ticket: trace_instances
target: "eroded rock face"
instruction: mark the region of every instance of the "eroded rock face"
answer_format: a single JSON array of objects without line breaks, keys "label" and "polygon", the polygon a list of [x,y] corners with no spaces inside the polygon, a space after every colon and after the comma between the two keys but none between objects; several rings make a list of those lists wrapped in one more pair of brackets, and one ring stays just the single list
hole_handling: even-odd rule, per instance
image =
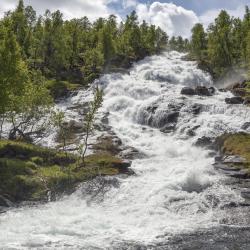
[{"label": "eroded rock face", "polygon": [[244,103],[244,99],[241,97],[235,96],[237,97],[227,98],[226,97],[225,102],[228,104],[243,104]]}]

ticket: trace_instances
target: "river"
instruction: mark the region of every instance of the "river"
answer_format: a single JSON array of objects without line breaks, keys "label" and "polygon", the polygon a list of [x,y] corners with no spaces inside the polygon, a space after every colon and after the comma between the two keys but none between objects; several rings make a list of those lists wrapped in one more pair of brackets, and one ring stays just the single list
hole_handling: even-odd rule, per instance
[{"label": "river", "polygon": [[[217,90],[213,96],[207,97],[196,96],[188,97],[179,94],[184,86],[212,86],[213,82],[208,74],[198,69],[196,63],[184,60],[182,54],[175,52],[166,52],[161,55],[149,57],[134,65],[129,74],[112,74],[103,76],[99,81],[104,90],[104,101],[101,113],[109,113],[109,125],[124,144],[135,148],[146,156],[133,161],[132,168],[136,175],[128,177],[117,177],[119,185],[108,190],[104,195],[103,199],[90,201],[84,191],[84,185],[71,195],[54,202],[36,206],[14,209],[0,215],[0,249],[191,249],[239,249],[220,244],[227,233],[225,244],[234,244],[233,234],[246,239],[250,237],[249,223],[244,219],[246,211],[242,208],[237,208],[237,215],[231,210],[225,209],[230,202],[238,203],[243,200],[238,190],[227,184],[229,177],[213,168],[214,158],[209,150],[194,146],[197,139],[205,136],[213,138],[225,132],[239,132],[243,124],[249,121],[249,108],[242,105],[227,105],[224,98],[233,96],[228,92],[221,92]],[[170,113],[176,113],[170,127],[163,126]],[[82,99],[85,91],[80,91],[77,95],[69,99],[66,103]],[[241,243],[242,249],[247,249],[249,241]],[[198,106],[199,112],[193,112]],[[65,102],[61,105],[65,108]],[[199,238],[199,243],[195,242]]]}]

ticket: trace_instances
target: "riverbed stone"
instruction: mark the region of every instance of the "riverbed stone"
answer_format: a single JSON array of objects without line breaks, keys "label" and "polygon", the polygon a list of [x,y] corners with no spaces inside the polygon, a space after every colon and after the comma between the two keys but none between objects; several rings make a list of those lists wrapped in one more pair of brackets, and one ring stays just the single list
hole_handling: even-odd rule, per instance
[{"label": "riverbed stone", "polygon": [[225,102],[228,104],[243,104],[244,103],[244,99],[242,97],[236,96],[237,97],[227,98],[226,97]]},{"label": "riverbed stone", "polygon": [[195,93],[200,96],[211,96],[211,94],[208,88],[204,86],[199,86],[195,88]]}]

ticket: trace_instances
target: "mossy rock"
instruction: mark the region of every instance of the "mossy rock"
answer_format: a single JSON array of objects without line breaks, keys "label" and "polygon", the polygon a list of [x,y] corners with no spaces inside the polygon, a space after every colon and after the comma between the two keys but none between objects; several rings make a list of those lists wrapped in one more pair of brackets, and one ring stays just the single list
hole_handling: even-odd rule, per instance
[{"label": "mossy rock", "polygon": [[96,154],[85,157],[85,166],[80,168],[79,160],[77,156],[73,154],[63,152],[59,152],[55,150],[21,142],[4,140],[0,140],[0,189],[2,194],[8,196],[12,202],[31,201],[46,201],[48,192],[50,191],[56,194],[67,192],[68,193],[72,192],[79,183],[92,179],[98,176],[115,175],[123,172],[129,165],[124,164],[122,160],[109,154]]},{"label": "mossy rock", "polygon": [[246,169],[250,174],[250,134],[246,133],[237,133],[235,134],[225,134],[216,139],[216,145],[223,155],[228,155],[228,156],[232,155],[241,157],[246,160],[237,166]]}]

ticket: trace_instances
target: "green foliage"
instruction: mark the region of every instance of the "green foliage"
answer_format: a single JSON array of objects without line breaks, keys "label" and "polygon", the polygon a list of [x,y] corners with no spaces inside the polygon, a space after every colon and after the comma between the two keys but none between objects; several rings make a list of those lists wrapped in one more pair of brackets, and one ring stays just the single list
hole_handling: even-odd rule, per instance
[{"label": "green foliage", "polygon": [[223,9],[215,20],[209,27],[206,32],[201,24],[196,24],[192,30],[192,36],[190,50],[190,54],[198,60],[203,68],[208,68],[215,78],[221,78],[227,74],[231,73],[232,74],[236,71],[243,72],[246,70],[250,72],[250,37],[249,33],[250,27],[250,12],[248,7],[246,7],[245,15],[243,19],[241,19],[232,17]]}]

